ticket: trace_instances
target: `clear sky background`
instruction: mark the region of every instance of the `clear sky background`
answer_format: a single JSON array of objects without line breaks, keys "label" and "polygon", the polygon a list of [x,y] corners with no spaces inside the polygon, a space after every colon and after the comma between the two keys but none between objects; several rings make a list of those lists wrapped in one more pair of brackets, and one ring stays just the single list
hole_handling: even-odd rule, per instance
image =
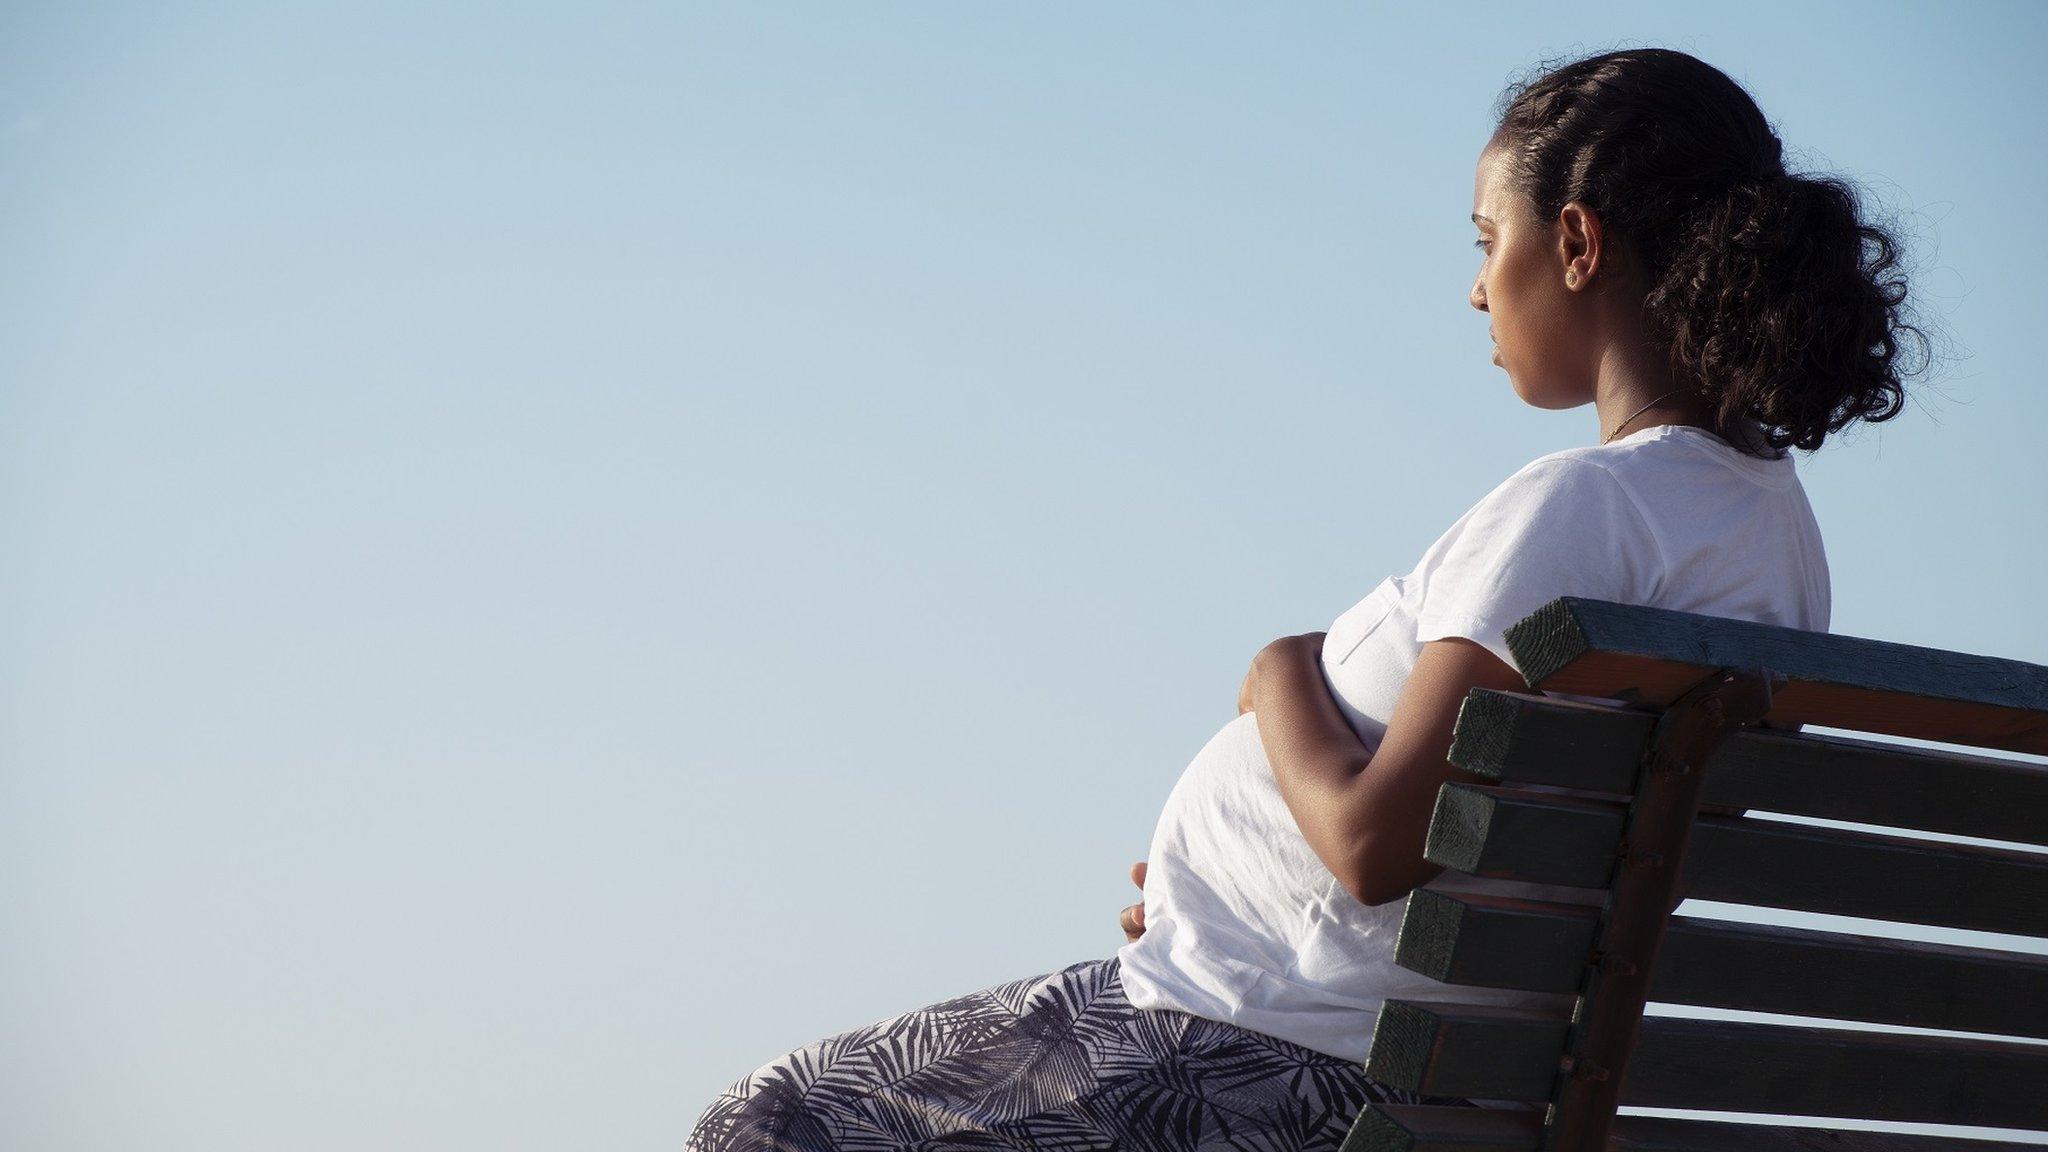
[{"label": "clear sky background", "polygon": [[2030,4],[1578,4],[1419,15],[1413,5],[446,5],[8,5],[0,18],[0,1142],[12,1149],[674,1148],[718,1089],[800,1044],[959,994],[1110,954],[1159,808],[1186,761],[1226,719],[1252,653],[1274,636],[1322,628],[1528,459],[1598,438],[1594,411],[1540,412],[1517,401],[1470,304],[1472,171],[1502,84],[1543,57],[1648,44],[1693,51],[1747,85],[1787,142],[1793,168],[1851,174],[1899,222],[1948,360],[1893,423],[1842,437],[1799,465],[1830,550],[1835,631],[2048,663],[2043,264],[2048,8]]}]

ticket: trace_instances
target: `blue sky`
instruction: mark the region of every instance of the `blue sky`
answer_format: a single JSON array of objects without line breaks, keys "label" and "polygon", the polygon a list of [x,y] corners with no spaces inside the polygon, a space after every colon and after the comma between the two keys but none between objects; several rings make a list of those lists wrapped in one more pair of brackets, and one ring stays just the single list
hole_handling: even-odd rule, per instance
[{"label": "blue sky", "polygon": [[2048,10],[2025,4],[1488,5],[1454,20],[1395,5],[995,5],[7,6],[0,31],[0,1132],[13,1149],[674,1146],[720,1087],[796,1045],[945,998],[1109,953],[1158,809],[1186,761],[1228,717],[1250,656],[1273,636],[1322,628],[1525,461],[1599,436],[1592,409],[1542,413],[1516,400],[1470,305],[1472,169],[1501,85],[1543,57],[1650,43],[1694,52],[1750,87],[1802,170],[1847,173],[1902,227],[1946,359],[1894,422],[1843,436],[1799,464],[1830,551],[1835,631],[2048,663],[2041,333],[2048,159],[2017,130],[2048,112]]}]

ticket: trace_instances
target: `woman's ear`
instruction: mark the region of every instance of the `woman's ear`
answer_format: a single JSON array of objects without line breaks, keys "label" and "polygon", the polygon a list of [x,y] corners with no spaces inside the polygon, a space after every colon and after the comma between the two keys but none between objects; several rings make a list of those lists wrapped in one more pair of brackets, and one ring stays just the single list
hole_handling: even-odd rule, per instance
[{"label": "woman's ear", "polygon": [[1578,284],[1587,284],[1598,271],[1605,257],[1604,227],[1597,213],[1576,200],[1565,204],[1558,215],[1558,251],[1561,264],[1560,277],[1568,270],[1575,270]]}]

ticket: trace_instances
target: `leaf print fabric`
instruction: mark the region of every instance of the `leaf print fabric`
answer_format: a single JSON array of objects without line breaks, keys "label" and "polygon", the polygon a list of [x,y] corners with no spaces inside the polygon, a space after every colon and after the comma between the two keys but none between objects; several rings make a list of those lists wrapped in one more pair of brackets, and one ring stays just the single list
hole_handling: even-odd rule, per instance
[{"label": "leaf print fabric", "polygon": [[1417,1095],[1371,1081],[1358,1064],[1232,1024],[1169,1009],[1136,1009],[1125,999],[1115,955],[993,987],[846,1032],[800,1048],[739,1079],[705,1110],[686,1144],[686,1152],[886,1152],[1011,1149],[1039,1152],[1333,1152],[1368,1102],[1471,1105],[1471,1100]]}]

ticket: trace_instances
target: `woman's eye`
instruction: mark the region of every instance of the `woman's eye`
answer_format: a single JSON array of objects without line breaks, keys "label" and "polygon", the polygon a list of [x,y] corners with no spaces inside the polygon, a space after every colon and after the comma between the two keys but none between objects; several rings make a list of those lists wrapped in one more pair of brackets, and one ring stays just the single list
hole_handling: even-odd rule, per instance
[{"label": "woman's eye", "polygon": [[1474,241],[1473,246],[1482,250],[1487,250],[1489,242],[1483,238]]}]

